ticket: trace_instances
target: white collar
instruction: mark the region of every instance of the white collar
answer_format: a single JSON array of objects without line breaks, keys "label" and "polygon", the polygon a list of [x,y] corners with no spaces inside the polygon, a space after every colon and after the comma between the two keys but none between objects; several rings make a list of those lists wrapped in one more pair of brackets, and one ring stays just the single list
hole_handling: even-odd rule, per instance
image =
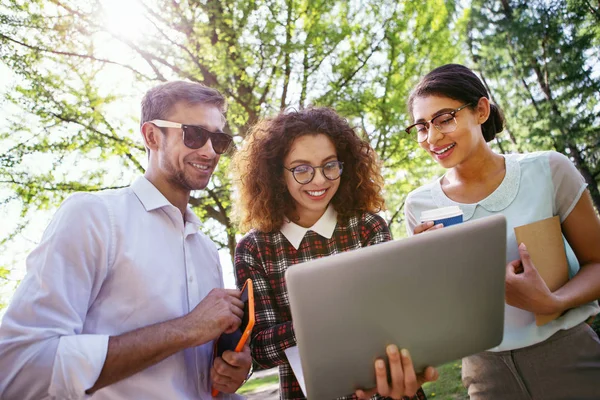
[{"label": "white collar", "polygon": [[337,222],[337,213],[332,205],[330,204],[325,212],[313,226],[307,228],[300,226],[289,220],[285,220],[280,230],[282,234],[286,237],[291,244],[297,251],[307,231],[311,230],[328,239],[332,238]]},{"label": "white collar", "polygon": [[441,186],[441,181],[443,177],[434,182],[432,189],[432,197],[437,207],[455,206],[459,206],[463,212],[463,220],[467,221],[472,217],[478,205],[490,212],[498,212],[503,210],[509,206],[515,199],[519,191],[521,171],[519,162],[514,156],[510,155],[504,155],[506,172],[503,180],[496,190],[487,197],[476,203],[468,204],[455,202],[446,196]]},{"label": "white collar", "polygon": [[[138,198],[144,207],[148,212],[168,206],[174,207],[164,195],[144,176],[140,176],[131,184],[131,188]],[[199,219],[188,205],[185,213],[184,220],[195,225],[200,226],[201,222]]]}]

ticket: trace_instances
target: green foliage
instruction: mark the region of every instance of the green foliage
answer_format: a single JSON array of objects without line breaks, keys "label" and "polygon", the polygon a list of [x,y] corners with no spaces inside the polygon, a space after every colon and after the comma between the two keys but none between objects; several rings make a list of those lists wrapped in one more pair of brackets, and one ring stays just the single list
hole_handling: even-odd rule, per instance
[{"label": "green foliage", "polygon": [[[433,175],[426,158],[401,131],[408,121],[404,103],[410,88],[426,70],[448,61],[462,61],[456,25],[460,12],[454,2],[370,1],[366,2],[289,0],[174,2],[163,0],[144,3],[142,11],[145,27],[143,36],[123,36],[106,24],[102,2],[36,0],[27,3],[11,0],[0,5],[0,36],[2,61],[18,78],[5,98],[28,115],[24,119],[11,121],[0,138],[11,145],[8,153],[0,157],[0,184],[11,190],[23,204],[22,217],[26,219],[32,210],[54,207],[71,192],[123,186],[143,170],[146,153],[131,129],[127,129],[130,114],[116,119],[110,109],[130,95],[126,90],[112,91],[102,87],[108,74],[117,70],[132,84],[135,94],[163,80],[188,79],[217,88],[229,98],[228,131],[242,140],[251,125],[264,116],[288,107],[302,108],[310,104],[333,106],[366,132],[383,160],[388,181],[389,214],[394,229],[401,233],[402,209],[405,194]],[[231,224],[230,178],[227,173],[228,157],[224,156],[209,189],[192,195],[191,204],[206,223],[205,231],[222,247],[233,253],[237,228]],[[45,159],[45,168],[34,170],[31,160]],[[412,169],[411,176],[401,171]]]},{"label": "green foliage", "polygon": [[[288,107],[302,108],[312,104],[334,107],[367,135],[382,160],[386,179],[387,217],[396,238],[404,235],[403,208],[406,193],[443,172],[402,131],[409,121],[405,104],[411,88],[428,70],[447,62],[475,63],[508,118],[508,133],[493,143],[501,152],[555,149],[569,154],[588,182],[593,195],[597,195],[600,176],[599,149],[600,79],[597,74],[599,35],[598,14],[587,1],[473,1],[472,9],[457,1],[374,1],[276,0],[181,2],[162,0],[144,2],[139,11],[144,35],[125,35],[107,23],[107,12],[100,1],[6,0],[0,7],[0,61],[16,76],[4,99],[23,113],[13,114],[0,132],[0,143],[10,150],[0,155],[0,187],[10,191],[8,198],[19,198],[24,222],[33,210],[55,207],[68,194],[78,190],[94,190],[124,186],[145,169],[146,155],[133,123],[136,111],[114,110],[132,96],[137,101],[145,89],[165,80],[186,79],[214,86],[226,95],[230,104],[227,129],[241,142],[251,125],[264,116]],[[228,174],[228,156],[224,156],[209,190],[194,193],[190,203],[205,222],[206,233],[233,255],[237,230],[231,223],[230,178]],[[107,88],[105,82],[117,72],[124,83]]]},{"label": "green foliage", "polygon": [[260,378],[251,379],[239,389],[236,393],[243,395],[247,395],[258,390],[266,385],[271,385],[278,384],[279,380],[278,373]]},{"label": "green foliage", "polygon": [[477,1],[473,2],[467,42],[473,59],[508,118],[508,136],[497,140],[496,145],[503,151],[526,151],[552,149],[567,154],[585,178],[597,209],[600,209],[600,78],[597,67],[600,63],[600,48],[598,40],[598,15],[589,2],[564,0],[549,2],[544,0],[528,1]]},{"label": "green foliage", "polygon": [[9,270],[3,266],[0,266],[0,279],[3,280],[7,279],[8,275],[10,272],[10,270]]},{"label": "green foliage", "polygon": [[[10,270],[5,267],[0,265],[0,285],[2,285],[6,283],[8,279],[9,273],[10,275]],[[0,301],[0,310],[1,310],[7,306],[7,305]]]}]

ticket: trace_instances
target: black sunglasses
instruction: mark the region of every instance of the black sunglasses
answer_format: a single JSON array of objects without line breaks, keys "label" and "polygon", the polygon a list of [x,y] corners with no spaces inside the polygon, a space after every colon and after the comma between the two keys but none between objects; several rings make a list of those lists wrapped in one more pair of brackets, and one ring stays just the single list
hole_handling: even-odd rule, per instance
[{"label": "black sunglasses", "polygon": [[195,125],[189,125],[173,122],[161,120],[151,120],[150,123],[162,128],[178,128],[182,129],[183,135],[183,141],[185,146],[191,149],[198,149],[204,146],[209,138],[215,153],[220,154],[227,152],[233,140],[233,137],[223,132],[212,132],[201,126]]}]

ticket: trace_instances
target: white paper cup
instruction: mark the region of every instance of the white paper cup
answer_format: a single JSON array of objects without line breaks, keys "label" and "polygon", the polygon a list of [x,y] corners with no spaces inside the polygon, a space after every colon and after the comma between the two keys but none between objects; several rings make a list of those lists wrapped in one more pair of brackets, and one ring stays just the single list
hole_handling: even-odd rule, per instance
[{"label": "white paper cup", "polygon": [[450,206],[447,207],[423,211],[420,217],[421,223],[432,221],[434,222],[434,225],[441,224],[445,226],[449,226],[463,222],[463,213],[459,206]]}]

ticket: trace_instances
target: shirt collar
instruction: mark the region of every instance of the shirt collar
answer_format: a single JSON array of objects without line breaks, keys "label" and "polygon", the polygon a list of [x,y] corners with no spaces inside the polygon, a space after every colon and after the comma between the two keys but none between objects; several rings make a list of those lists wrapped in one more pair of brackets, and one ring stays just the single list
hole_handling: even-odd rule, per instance
[{"label": "shirt collar", "polygon": [[[150,212],[156,209],[168,206],[174,207],[158,189],[144,176],[140,176],[132,183],[131,188],[138,198],[144,207],[146,211]],[[195,225],[200,226],[201,222],[188,205],[184,216],[184,220]]]},{"label": "shirt collar", "polygon": [[136,179],[131,186],[132,189],[144,207],[148,212],[172,204],[164,196],[148,179],[143,176]]},{"label": "shirt collar", "polygon": [[455,206],[459,206],[463,212],[463,218],[465,221],[470,219],[473,215],[477,206],[480,206],[490,212],[498,212],[504,210],[513,202],[517,195],[519,190],[521,173],[519,161],[509,155],[504,155],[506,172],[503,180],[496,190],[487,197],[476,203],[471,204],[459,203],[448,198],[443,191],[441,187],[441,178],[434,183],[432,190],[432,197],[437,207]]},{"label": "shirt collar", "polygon": [[285,220],[280,230],[282,233],[297,251],[306,233],[311,230],[323,237],[330,239],[333,235],[337,222],[337,213],[332,205],[330,204],[325,212],[313,226],[307,228],[300,226],[289,220]]}]

